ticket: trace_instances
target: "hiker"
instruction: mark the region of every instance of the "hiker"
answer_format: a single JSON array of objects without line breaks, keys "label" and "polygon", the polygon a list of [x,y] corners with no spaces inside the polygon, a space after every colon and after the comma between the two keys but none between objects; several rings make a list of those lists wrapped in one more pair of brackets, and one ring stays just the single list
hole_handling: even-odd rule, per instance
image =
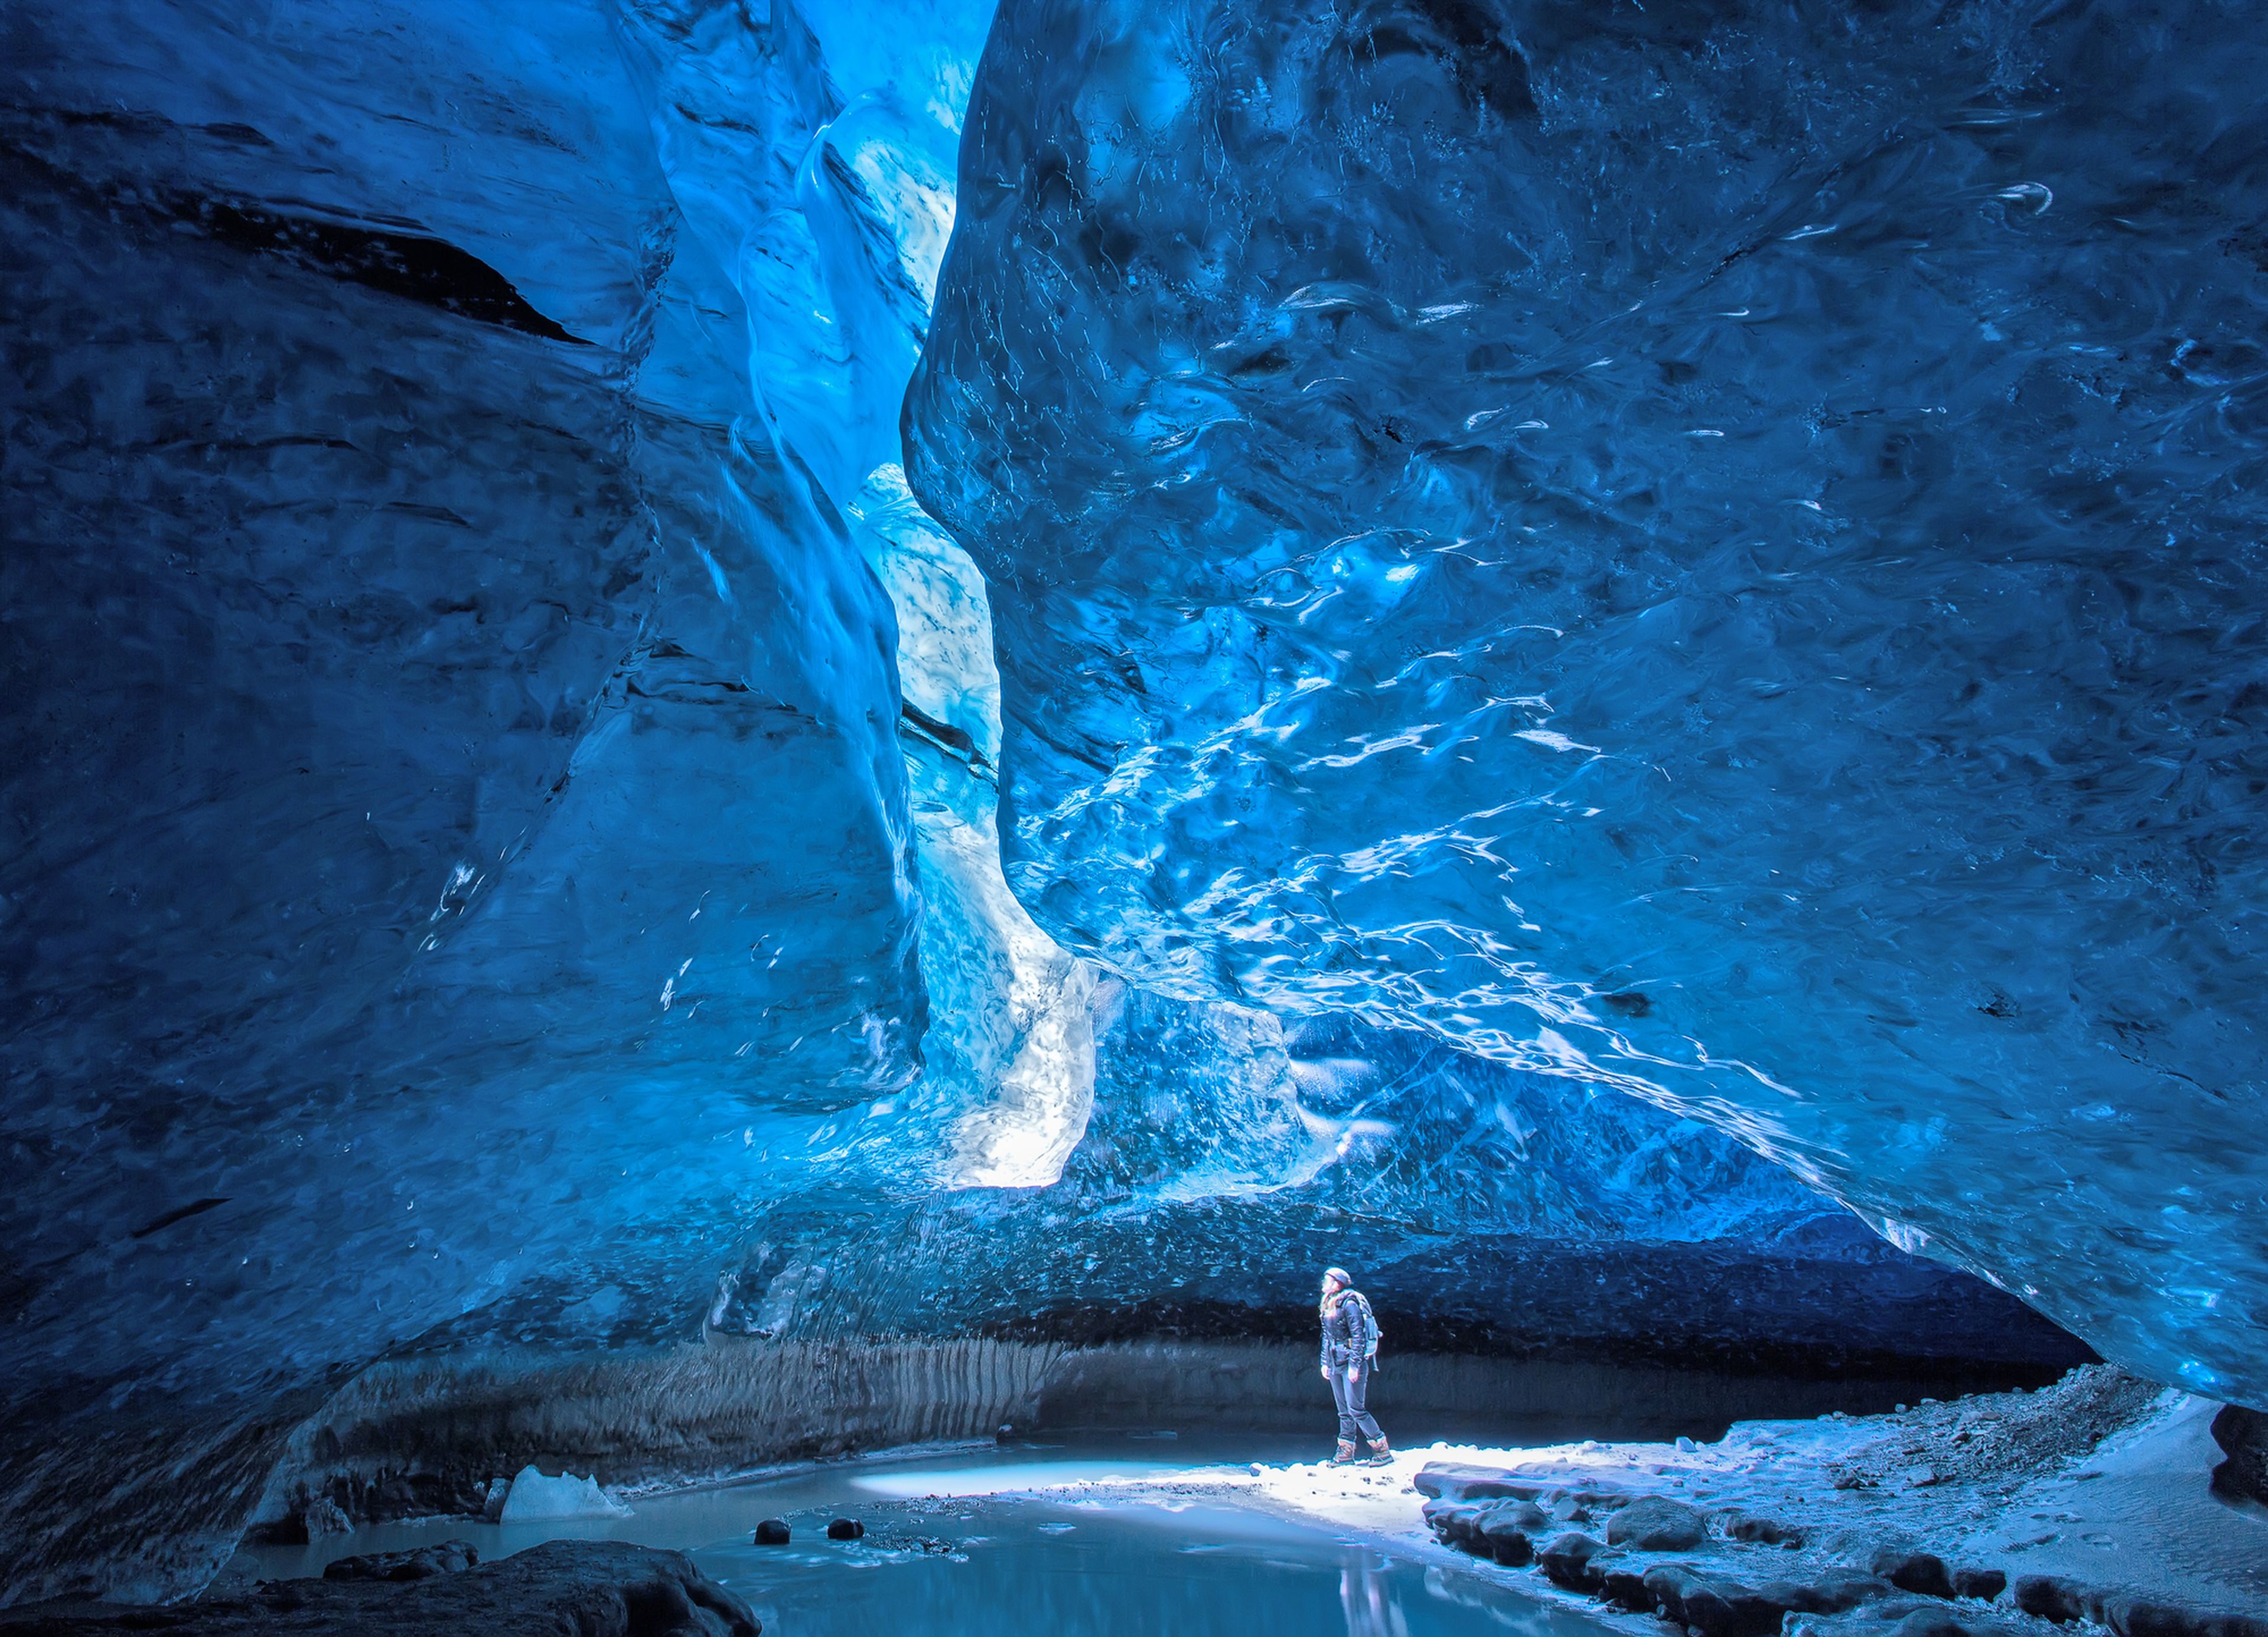
[{"label": "hiker", "polygon": [[1368,1442],[1370,1465],[1389,1464],[1393,1457],[1386,1436],[1366,1406],[1368,1379],[1373,1367],[1380,1332],[1367,1299],[1352,1287],[1348,1271],[1334,1266],[1323,1274],[1320,1310],[1322,1333],[1321,1373],[1330,1383],[1338,1413],[1338,1438],[1334,1464],[1351,1464],[1355,1459],[1358,1432]]}]

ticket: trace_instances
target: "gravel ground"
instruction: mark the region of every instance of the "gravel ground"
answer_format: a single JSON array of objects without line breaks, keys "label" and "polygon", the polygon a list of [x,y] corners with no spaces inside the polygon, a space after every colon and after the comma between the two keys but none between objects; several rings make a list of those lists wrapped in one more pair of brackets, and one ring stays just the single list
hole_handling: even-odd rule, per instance
[{"label": "gravel ground", "polygon": [[2155,1413],[2165,1390],[2105,1364],[2074,1369],[2059,1383],[2035,1392],[1983,1395],[1942,1403],[1926,1402],[1902,1414],[1850,1421],[1853,1428],[1880,1427],[1881,1435],[1853,1442],[1846,1453],[1822,1464],[1829,1479],[1838,1488],[1915,1487],[1951,1481],[2009,1490],[2082,1460],[2108,1438]]},{"label": "gravel ground", "polygon": [[[1933,1553],[1951,1570],[2003,1574],[2009,1589],[1988,1602],[1907,1598],[1805,1624],[1815,1637],[1877,1632],[1891,1637],[1910,1617],[1920,1627],[1957,1615],[1964,1631],[2014,1637],[2083,1631],[2034,1619],[2014,1607],[2014,1584],[2027,1575],[2067,1577],[2078,1584],[2232,1611],[2268,1610],[2268,1514],[2230,1505],[2210,1494],[2209,1472],[2220,1457],[2206,1430],[2217,1406],[2097,1365],[2043,1390],[1918,1404],[1888,1416],[1738,1423],[1716,1443],[1577,1443],[1522,1449],[1438,1445],[1399,1454],[1391,1468],[1335,1468],[1327,1463],[1194,1468],[1145,1480],[1084,1486],[1096,1491],[1212,1496],[1335,1523],[1400,1552],[1444,1553],[1423,1523],[1411,1480],[1430,1463],[1484,1466],[1548,1480],[1562,1494],[1537,1533],[1539,1548],[1554,1531],[1606,1532],[1608,1509],[1583,1507],[1572,1494],[1586,1487],[1688,1503],[1707,1520],[1706,1538],[1674,1559],[1734,1580],[1818,1580],[1865,1570],[1890,1550]],[[1548,1600],[1573,1602],[1612,1625],[1653,1633],[1667,1629],[1652,1617],[1614,1614],[1550,1585],[1538,1570],[1485,1564],[1459,1554],[1458,1562]],[[1763,1518],[1781,1532],[1739,1539]]]}]

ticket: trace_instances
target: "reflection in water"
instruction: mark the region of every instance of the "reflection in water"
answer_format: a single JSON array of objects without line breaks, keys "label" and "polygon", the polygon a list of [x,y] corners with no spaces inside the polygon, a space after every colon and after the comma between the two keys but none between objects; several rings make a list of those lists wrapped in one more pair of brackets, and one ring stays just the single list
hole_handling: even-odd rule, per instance
[{"label": "reflection in water", "polygon": [[[769,1637],[1610,1637],[1612,1628],[1584,1614],[1526,1598],[1480,1569],[1394,1558],[1329,1530],[1241,1507],[1177,1501],[1142,1503],[1019,1496],[1005,1490],[1141,1472],[1165,1477],[1168,1464],[1135,1457],[1121,1444],[1091,1450],[969,1451],[917,1460],[850,1463],[717,1489],[637,1498],[630,1517],[505,1526],[451,1517],[362,1530],[308,1546],[260,1548],[244,1566],[266,1577],[317,1574],[330,1558],[465,1538],[488,1560],[560,1537],[625,1539],[682,1550],[756,1607]],[[749,1542],[756,1520],[770,1516],[792,1522],[792,1545],[759,1549]],[[846,1513],[861,1518],[870,1532],[856,1544],[827,1541],[824,1522]]]},{"label": "reflection in water", "polygon": [[1602,1637],[1608,1628],[1579,1614],[1534,1603],[1479,1575],[1395,1560],[1317,1529],[1237,1509],[1057,1503],[1007,1498],[968,1498],[869,1509],[867,1540],[850,1548],[818,1538],[818,1516],[796,1516],[796,1545],[783,1550],[731,1545],[695,1552],[696,1561],[755,1604],[770,1637],[867,1637],[877,1630],[909,1637],[1256,1637],[1261,1633],[1321,1637],[1502,1637],[1507,1626],[1530,1637]]},{"label": "reflection in water", "polygon": [[1340,1576],[1340,1598],[1344,1615],[1347,1637],[1410,1637],[1410,1628],[1390,1577],[1377,1567],[1344,1567]]}]

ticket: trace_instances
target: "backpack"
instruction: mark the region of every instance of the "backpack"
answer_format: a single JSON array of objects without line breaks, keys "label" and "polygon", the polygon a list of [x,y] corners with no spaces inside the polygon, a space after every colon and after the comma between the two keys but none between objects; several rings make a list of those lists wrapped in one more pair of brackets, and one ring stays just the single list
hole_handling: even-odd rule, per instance
[{"label": "backpack", "polygon": [[1382,1340],[1382,1330],[1376,1321],[1373,1311],[1366,1296],[1358,1290],[1350,1289],[1346,1296],[1359,1304],[1359,1310],[1368,1337],[1366,1353],[1374,1362],[1378,1347]]}]

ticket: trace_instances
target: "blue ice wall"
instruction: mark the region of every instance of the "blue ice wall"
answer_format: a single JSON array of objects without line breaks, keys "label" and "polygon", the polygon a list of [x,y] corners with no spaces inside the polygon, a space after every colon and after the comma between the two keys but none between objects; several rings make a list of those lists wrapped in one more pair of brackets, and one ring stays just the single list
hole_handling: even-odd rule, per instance
[{"label": "blue ice wall", "polygon": [[911,484],[985,570],[1002,656],[1008,879],[1058,939],[1161,991],[1415,1028],[1512,1066],[1614,1088],[1711,1125],[1849,1202],[1901,1243],[1985,1272],[2124,1362],[2213,1394],[2260,1397],[2268,1268],[2254,1230],[2268,1181],[2262,1063],[2261,796],[2268,777],[2260,562],[2268,151],[2257,115],[2268,25],[2241,4],[1692,5],[1009,0],[987,47],[961,157],[959,220],[908,417]]},{"label": "blue ice wall", "polygon": [[[1309,1341],[1314,1271],[1335,1262],[1352,1266],[1394,1332],[1395,1349],[1828,1379],[1933,1379],[1940,1390],[2036,1379],[2092,1356],[2071,1337],[1967,1274],[1900,1252],[1781,1169],[1706,1127],[1610,1091],[1481,1060],[1411,1032],[1320,1017],[1285,1031],[1265,1013],[1158,997],[1106,979],[1096,992],[1093,1112],[1057,1183],[1044,1188],[894,1189],[870,1168],[906,1144],[874,1119],[841,1127],[826,1174],[751,1217],[743,1255],[724,1271],[699,1330],[705,1339],[985,1334],[1075,1346],[1151,1338]],[[641,1272],[666,1265],[617,1241],[585,1265],[552,1270],[418,1342],[419,1348],[676,1343],[690,1335],[681,1291]]]},{"label": "blue ice wall", "polygon": [[[2205,1383],[2245,1330],[2251,1252],[2198,1248],[2257,1195],[2242,1021],[2246,648],[2244,261],[2249,194],[2242,125],[2201,136],[2248,58],[2242,17],[2186,91],[2138,24],[1837,14],[1011,8],[984,48],[985,5],[651,0],[451,7],[101,3],[10,7],[0,55],[0,1550],[33,1589],[180,1590],[225,1554],[291,1422],[345,1372],[412,1347],[681,1343],[709,1332],[1100,1334],[1115,1325],[1301,1322],[1314,1260],[1352,1260],[1454,1346],[1510,1281],[1557,1290],[1527,1336],[2031,1359],[2057,1339],[1992,1291],[1859,1234],[1815,1181],[2161,1369]],[[2070,181],[2055,166],[2123,120],[2148,137]],[[2088,30],[2152,70],[2107,92]],[[1992,303],[1955,357],[1933,325]]]},{"label": "blue ice wall", "polygon": [[897,130],[915,170],[946,154],[983,17],[939,8],[902,36],[835,14],[850,69],[789,7],[254,8],[184,5],[11,9],[5,59],[6,528],[0,967],[7,976],[6,1397],[62,1405],[320,1379],[592,1248],[628,1238],[697,1263],[730,1247],[745,1200],[777,1187],[773,1151],[920,1074],[919,889],[898,740],[894,615],[843,521],[841,477],[894,419],[910,344],[887,281],[845,285],[843,258],[895,255],[891,213],[929,199],[870,151]]}]

